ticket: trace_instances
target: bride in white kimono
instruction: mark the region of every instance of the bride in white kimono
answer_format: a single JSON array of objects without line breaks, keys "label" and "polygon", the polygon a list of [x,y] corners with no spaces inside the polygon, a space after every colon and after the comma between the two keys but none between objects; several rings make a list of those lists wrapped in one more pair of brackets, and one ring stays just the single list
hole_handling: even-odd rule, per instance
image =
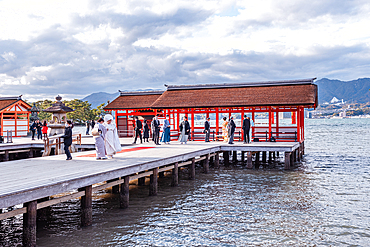
[{"label": "bride in white kimono", "polygon": [[104,116],[104,125],[107,130],[105,137],[105,143],[106,153],[108,157],[109,158],[113,158],[113,155],[122,150],[118,135],[116,126],[113,121],[113,116],[109,114],[108,114]]}]

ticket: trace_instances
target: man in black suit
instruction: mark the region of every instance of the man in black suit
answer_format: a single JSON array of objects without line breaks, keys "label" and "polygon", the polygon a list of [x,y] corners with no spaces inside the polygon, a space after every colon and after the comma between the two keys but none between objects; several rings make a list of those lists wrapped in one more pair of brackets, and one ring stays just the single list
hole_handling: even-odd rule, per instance
[{"label": "man in black suit", "polygon": [[133,144],[136,144],[137,138],[139,135],[140,139],[142,145],[142,134],[141,132],[142,128],[142,124],[140,120],[139,121],[138,116],[135,116],[136,121],[135,122],[136,126],[135,127],[135,138]]},{"label": "man in black suit", "polygon": [[189,140],[190,130],[191,130],[190,125],[188,121],[188,119],[185,115],[184,120],[185,118],[185,135],[189,136],[188,137]]},{"label": "man in black suit", "polygon": [[207,121],[205,121],[205,127],[204,125],[205,130],[204,128],[205,136],[205,142],[209,142],[210,132],[210,119],[208,116]]},{"label": "man in black suit", "polygon": [[153,124],[154,128],[154,142],[156,145],[160,145],[159,142],[160,125],[160,121],[158,119],[158,115],[157,115],[154,120]]},{"label": "man in black suit", "polygon": [[244,115],[243,125],[242,126],[243,132],[243,136],[244,144],[249,143],[250,141],[249,133],[250,131],[250,120],[248,116],[248,119],[246,115]]},{"label": "man in black suit", "polygon": [[231,116],[230,119],[229,123],[230,129],[229,144],[235,144],[233,143],[234,139],[234,134],[236,127],[236,126],[233,120],[233,116]]}]

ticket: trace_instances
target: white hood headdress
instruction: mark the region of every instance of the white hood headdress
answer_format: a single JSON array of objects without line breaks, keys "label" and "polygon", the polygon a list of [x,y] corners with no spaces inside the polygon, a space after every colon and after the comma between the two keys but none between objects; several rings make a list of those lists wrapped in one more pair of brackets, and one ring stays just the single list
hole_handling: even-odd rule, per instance
[{"label": "white hood headdress", "polygon": [[104,120],[106,124],[108,122],[106,121],[113,120],[113,116],[110,114],[108,114],[104,116]]}]

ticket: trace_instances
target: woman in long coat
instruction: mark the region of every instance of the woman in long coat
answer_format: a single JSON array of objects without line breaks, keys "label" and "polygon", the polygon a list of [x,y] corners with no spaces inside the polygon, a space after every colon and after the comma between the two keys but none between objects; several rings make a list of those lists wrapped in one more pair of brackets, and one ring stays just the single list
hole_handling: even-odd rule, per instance
[{"label": "woman in long coat", "polygon": [[162,138],[161,142],[164,142],[166,144],[170,144],[170,126],[169,117],[167,114],[165,121],[164,119],[163,131]]},{"label": "woman in long coat", "polygon": [[223,118],[224,122],[222,124],[222,136],[224,140],[224,142],[228,142],[228,122],[226,120],[228,119],[225,117]]},{"label": "woman in long coat", "polygon": [[181,144],[185,143],[186,145],[188,138],[188,136],[190,131],[190,127],[186,117],[183,117],[183,121],[181,123],[179,127],[180,127],[180,134],[179,141]]},{"label": "woman in long coat", "polygon": [[147,142],[149,142],[149,126],[146,119],[144,121],[143,129],[143,133],[144,143],[146,139]]}]

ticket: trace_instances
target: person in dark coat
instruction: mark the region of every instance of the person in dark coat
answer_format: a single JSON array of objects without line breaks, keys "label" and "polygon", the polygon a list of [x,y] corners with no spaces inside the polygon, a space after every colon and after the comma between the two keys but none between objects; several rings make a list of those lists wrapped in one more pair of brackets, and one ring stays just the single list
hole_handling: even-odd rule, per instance
[{"label": "person in dark coat", "polygon": [[148,143],[149,141],[149,126],[146,119],[144,120],[143,133],[143,137],[145,143],[145,139]]},{"label": "person in dark coat", "polygon": [[205,142],[209,142],[210,132],[210,119],[208,116],[207,121],[205,121],[204,131],[205,135]]},{"label": "person in dark coat", "polygon": [[94,128],[96,123],[95,122],[93,119],[91,122],[91,129],[93,129]]},{"label": "person in dark coat", "polygon": [[86,123],[86,135],[89,135],[90,126],[91,124],[89,120],[87,120]]},{"label": "person in dark coat", "polygon": [[30,129],[32,133],[32,140],[36,140],[34,138],[36,130],[38,129],[36,128],[37,124],[36,121],[34,121],[30,128]]},{"label": "person in dark coat", "polygon": [[42,125],[40,121],[38,120],[36,120],[37,137],[38,141],[40,139],[42,139]]},{"label": "person in dark coat", "polygon": [[133,144],[136,144],[137,138],[139,135],[141,143],[142,145],[142,134],[141,132],[142,128],[142,124],[140,120],[139,120],[137,116],[135,116],[135,138]]},{"label": "person in dark coat", "polygon": [[242,124],[243,136],[244,144],[248,143],[250,142],[250,138],[249,134],[250,130],[250,122],[249,117],[248,119],[246,115],[244,115],[243,126]]},{"label": "person in dark coat", "polygon": [[234,134],[236,127],[236,126],[233,120],[233,116],[231,116],[229,123],[230,128],[229,133],[230,133],[229,136],[229,143],[227,144],[235,144],[233,143],[234,139]]},{"label": "person in dark coat", "polygon": [[61,137],[64,138],[64,149],[67,156],[67,159],[65,160],[72,160],[72,157],[70,153],[69,148],[71,146],[72,142],[72,125],[73,127],[71,120],[67,120],[67,123],[65,125],[65,134]]},{"label": "person in dark coat", "polygon": [[154,130],[155,128],[154,135],[154,141],[156,145],[160,145],[159,142],[160,125],[160,121],[158,119],[158,115],[157,115],[154,120],[153,122]]},{"label": "person in dark coat", "polygon": [[180,127],[180,136],[179,141],[181,144],[184,143],[186,144],[187,143],[190,132],[190,125],[188,121],[186,116],[184,116],[182,121],[179,127]]}]

